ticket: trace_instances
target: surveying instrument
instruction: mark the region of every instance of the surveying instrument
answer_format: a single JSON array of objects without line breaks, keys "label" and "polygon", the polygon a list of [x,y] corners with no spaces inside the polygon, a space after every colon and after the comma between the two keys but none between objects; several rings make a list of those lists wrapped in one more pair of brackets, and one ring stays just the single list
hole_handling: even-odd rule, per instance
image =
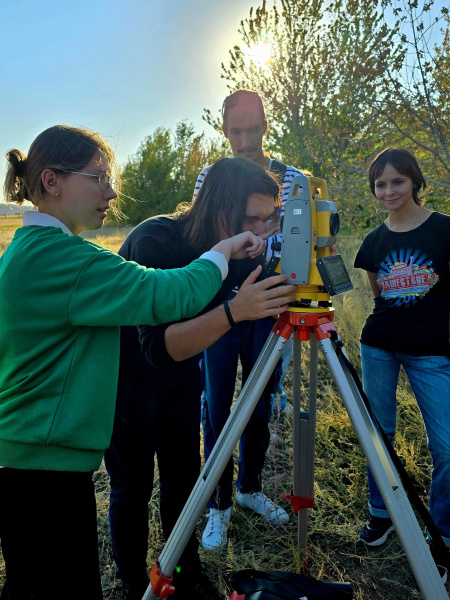
[{"label": "surveying instrument", "polygon": [[[298,544],[301,550],[307,550],[307,529],[308,509],[314,505],[314,464],[318,367],[318,348],[322,351],[326,364],[330,370],[361,446],[425,600],[448,600],[448,595],[382,436],[348,368],[348,359],[333,323],[334,313],[330,300],[331,296],[349,290],[353,287],[341,257],[330,253],[339,229],[339,217],[334,203],[329,200],[326,182],[315,177],[296,176],[292,181],[288,198],[285,204],[281,247],[276,247],[267,269],[288,275],[287,283],[296,285],[295,300],[276,322],[255,365],[244,386],[175,526],[160,556],[150,572],[150,584],[142,600],[169,597],[174,591],[171,575],[219,479],[266,385],[280,358],[286,343],[293,335],[293,490],[287,495],[294,513],[298,514]],[[301,343],[310,340],[310,367],[309,398],[301,408]],[[234,592],[231,599],[239,600],[243,597]]]}]

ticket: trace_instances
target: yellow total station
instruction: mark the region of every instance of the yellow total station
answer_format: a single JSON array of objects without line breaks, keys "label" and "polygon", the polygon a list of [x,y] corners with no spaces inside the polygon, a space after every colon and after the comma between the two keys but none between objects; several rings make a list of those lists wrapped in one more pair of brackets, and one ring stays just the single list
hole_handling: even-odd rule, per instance
[{"label": "yellow total station", "polygon": [[292,181],[288,197],[285,203],[282,230],[281,260],[276,270],[288,276],[288,283],[295,284],[297,288],[295,294],[296,300],[288,310],[297,312],[325,312],[331,310],[330,294],[326,290],[317,266],[317,260],[330,255],[332,247],[336,241],[340,223],[335,204],[329,200],[327,183],[321,178],[302,176],[295,177]]}]

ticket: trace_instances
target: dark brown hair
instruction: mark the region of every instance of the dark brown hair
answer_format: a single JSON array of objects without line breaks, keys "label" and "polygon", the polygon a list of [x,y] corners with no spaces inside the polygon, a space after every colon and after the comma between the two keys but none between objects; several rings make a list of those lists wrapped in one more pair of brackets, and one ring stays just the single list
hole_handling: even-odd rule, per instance
[{"label": "dark brown hair", "polygon": [[27,156],[17,149],[11,149],[6,155],[6,159],[9,164],[5,180],[4,189],[6,201],[21,204],[27,199],[36,205],[45,194],[45,189],[41,180],[41,174],[46,169],[51,169],[56,172],[63,175],[65,171],[78,171],[82,169],[89,163],[96,151],[100,152],[105,158],[114,177],[120,181],[120,174],[115,159],[113,151],[107,142],[97,133],[84,128],[78,128],[62,125],[58,125],[49,128],[37,136],[31,145]]},{"label": "dark brown hair", "polygon": [[420,206],[425,203],[423,199],[419,199],[418,194],[420,190],[426,188],[426,182],[419,165],[414,155],[406,149],[398,148],[386,148],[373,159],[369,167],[368,176],[370,189],[373,195],[375,195],[375,181],[380,178],[387,164],[391,164],[399,173],[410,178],[413,183],[413,198],[415,203]]},{"label": "dark brown hair", "polygon": [[276,209],[280,206],[279,185],[275,177],[260,166],[243,158],[221,158],[209,169],[194,201],[189,205],[181,205],[178,209],[177,217],[183,220],[183,234],[186,241],[190,246],[200,251],[205,251],[220,241],[221,229],[231,236],[240,233],[246,215],[247,201],[249,196],[256,193],[273,196]]}]

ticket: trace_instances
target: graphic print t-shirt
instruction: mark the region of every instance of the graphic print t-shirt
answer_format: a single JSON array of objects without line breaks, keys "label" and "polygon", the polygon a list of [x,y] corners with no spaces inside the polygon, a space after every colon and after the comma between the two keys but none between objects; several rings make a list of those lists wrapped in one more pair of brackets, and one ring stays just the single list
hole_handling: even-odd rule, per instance
[{"label": "graphic print t-shirt", "polygon": [[450,355],[449,333],[450,285],[449,265],[450,257],[450,217],[434,212],[424,223],[414,230],[406,232],[391,232],[384,223],[366,236],[356,257],[354,266],[377,274],[377,281],[380,292],[380,296],[374,300],[374,309],[367,319],[361,334],[361,343],[394,352],[399,352],[414,355]]}]

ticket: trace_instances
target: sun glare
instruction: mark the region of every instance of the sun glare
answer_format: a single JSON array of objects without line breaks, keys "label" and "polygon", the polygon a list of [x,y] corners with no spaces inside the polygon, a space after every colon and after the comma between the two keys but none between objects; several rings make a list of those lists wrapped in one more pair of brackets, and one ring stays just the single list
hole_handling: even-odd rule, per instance
[{"label": "sun glare", "polygon": [[260,41],[252,46],[244,49],[244,60],[247,66],[249,66],[251,62],[257,67],[262,69],[268,66],[269,62],[273,55],[272,46],[271,42],[267,40],[263,41]]}]

